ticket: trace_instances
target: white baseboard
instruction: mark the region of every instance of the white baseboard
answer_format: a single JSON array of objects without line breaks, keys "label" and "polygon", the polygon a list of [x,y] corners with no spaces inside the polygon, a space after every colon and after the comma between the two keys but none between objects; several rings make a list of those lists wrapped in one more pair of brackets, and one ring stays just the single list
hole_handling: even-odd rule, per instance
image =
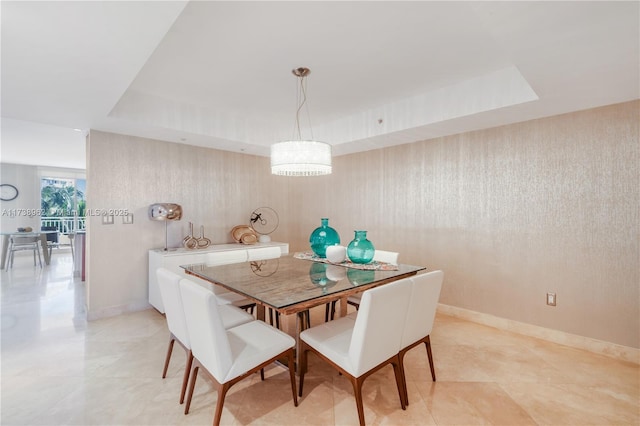
[{"label": "white baseboard", "polygon": [[586,350],[591,352],[634,363],[640,364],[640,349],[634,348],[555,330],[498,317],[488,314],[482,313],[444,304],[438,304],[438,312],[444,314],[467,320],[473,322],[516,333],[567,346]]}]

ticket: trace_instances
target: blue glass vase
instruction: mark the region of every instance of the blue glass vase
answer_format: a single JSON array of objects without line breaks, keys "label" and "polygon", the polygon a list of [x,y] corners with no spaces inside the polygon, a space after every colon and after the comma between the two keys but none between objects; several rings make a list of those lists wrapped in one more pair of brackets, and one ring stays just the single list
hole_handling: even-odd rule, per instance
[{"label": "blue glass vase", "polygon": [[371,262],[373,259],[375,251],[374,245],[367,239],[367,231],[355,231],[355,238],[349,244],[347,248],[347,255],[353,263],[364,264]]},{"label": "blue glass vase", "polygon": [[327,246],[336,245],[340,245],[340,238],[336,230],[332,228],[328,225],[329,218],[321,218],[321,226],[315,229],[311,234],[309,239],[311,248],[316,255],[322,258],[326,258],[326,250]]}]

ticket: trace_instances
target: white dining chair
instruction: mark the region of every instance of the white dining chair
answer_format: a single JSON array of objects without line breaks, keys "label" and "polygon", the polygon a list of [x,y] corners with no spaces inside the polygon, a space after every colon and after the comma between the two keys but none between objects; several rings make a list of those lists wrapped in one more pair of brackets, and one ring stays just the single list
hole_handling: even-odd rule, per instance
[{"label": "white dining chair", "polygon": [[[221,286],[208,284],[211,288],[217,299],[219,304],[229,304],[245,310],[252,310],[256,303],[239,294],[228,290]],[[235,250],[216,252],[207,253],[205,261],[207,266],[214,266],[238,263],[246,262],[248,258],[246,249],[241,249],[239,250]],[[203,279],[202,283],[206,283]]]},{"label": "white dining chair", "polygon": [[[180,291],[179,283],[182,278],[181,276],[164,268],[158,268],[156,274],[163,304],[165,308],[165,314],[170,334],[169,342],[162,375],[162,379],[166,377],[175,341],[185,350],[187,357],[180,397],[180,403],[183,403],[193,357],[190,341],[187,329],[185,314]],[[255,320],[252,316],[246,312],[230,305],[221,307],[221,316],[224,328],[230,328]]]},{"label": "white dining chair", "polygon": [[300,333],[300,343],[301,357],[299,395],[302,396],[305,375],[307,368],[307,357],[310,350],[334,367],[351,381],[354,391],[360,424],[365,424],[362,394],[362,384],[367,377],[388,364],[393,365],[401,408],[405,409],[402,378],[399,360],[400,343],[408,306],[410,301],[412,281],[407,278],[370,289],[363,293],[362,302],[358,313],[312,327]]},{"label": "white dining chair", "polygon": [[8,256],[6,264],[6,270],[8,271],[10,267],[13,267],[14,257],[15,252],[22,251],[33,251],[34,262],[34,266],[36,266],[36,256],[37,256],[40,268],[42,266],[42,262],[40,252],[40,236],[11,236],[8,248]]},{"label": "white dining chair", "polygon": [[[373,260],[375,261],[387,263],[394,265],[398,265],[399,252],[394,252],[379,250],[375,250]],[[326,323],[329,319],[333,320],[335,316],[335,310],[337,301],[333,301],[333,302],[326,304],[325,311],[325,321]],[[359,307],[362,295],[362,293],[358,293],[347,298],[347,303],[353,306],[357,309]]]},{"label": "white dining chair", "polygon": [[279,359],[287,358],[294,406],[298,405],[295,387],[294,347],[296,342],[292,337],[260,321],[253,321],[225,330],[222,321],[220,311],[221,306],[217,302],[213,293],[184,278],[180,283],[180,289],[185,310],[187,328],[194,358],[191,369],[189,389],[184,414],[188,414],[194,390],[198,372],[201,367],[213,380],[217,388],[218,394],[213,423],[219,425],[226,394],[231,386],[273,362]]},{"label": "white dining chair", "polygon": [[227,264],[239,263],[247,261],[247,249],[240,249],[238,250],[231,250],[215,252],[211,252],[207,254],[206,263],[212,266]]},{"label": "white dining chair", "polygon": [[430,336],[433,326],[444,275],[441,270],[435,271],[411,277],[412,284],[410,304],[406,314],[405,326],[402,332],[401,347],[399,354],[400,364],[403,380],[403,392],[405,400],[405,405],[409,405],[406,381],[406,376],[404,368],[404,357],[409,350],[423,343],[425,344],[433,382],[436,381],[435,371],[430,340]]},{"label": "white dining chair", "polygon": [[269,247],[264,247],[249,249],[247,250],[248,260],[249,261],[261,260],[265,260],[277,258],[281,257],[282,252],[280,247],[276,246],[271,246]]}]

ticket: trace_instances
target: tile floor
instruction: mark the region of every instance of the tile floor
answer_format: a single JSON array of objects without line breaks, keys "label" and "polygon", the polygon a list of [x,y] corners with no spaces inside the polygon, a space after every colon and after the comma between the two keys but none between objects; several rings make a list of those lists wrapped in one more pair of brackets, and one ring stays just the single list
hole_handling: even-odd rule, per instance
[{"label": "tile floor", "polygon": [[[153,309],[90,322],[84,319],[84,284],[71,277],[71,255],[54,251],[52,264],[44,269],[34,268],[29,257],[17,258],[14,269],[1,273],[2,312],[1,395],[1,425],[211,425],[216,395],[210,383],[200,375],[190,413],[186,417],[178,400],[185,355],[179,348],[175,351],[167,379],[160,379],[168,337],[164,317]],[[364,383],[365,414],[368,424],[405,425],[640,425],[640,369],[637,365],[438,314],[432,337],[438,382],[431,382],[424,346],[413,350],[406,357],[410,405],[405,412],[400,409],[391,367],[386,367]],[[305,393],[297,408],[293,407],[286,371],[277,365],[269,368],[264,383],[257,375],[233,387],[225,402],[222,424],[301,425],[357,424],[357,415],[351,387],[348,381],[311,355],[309,372],[305,380]],[[314,312],[313,322],[319,322],[324,310]]]}]

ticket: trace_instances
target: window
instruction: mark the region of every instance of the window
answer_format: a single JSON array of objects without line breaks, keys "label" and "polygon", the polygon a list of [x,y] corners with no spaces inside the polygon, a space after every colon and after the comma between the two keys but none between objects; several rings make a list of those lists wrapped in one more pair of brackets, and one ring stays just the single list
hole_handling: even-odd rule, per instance
[{"label": "window", "polygon": [[41,177],[41,207],[42,211],[41,220],[41,228],[48,227],[53,227],[63,234],[67,234],[85,229],[86,203],[85,199],[86,189],[86,179],[50,177]]}]

